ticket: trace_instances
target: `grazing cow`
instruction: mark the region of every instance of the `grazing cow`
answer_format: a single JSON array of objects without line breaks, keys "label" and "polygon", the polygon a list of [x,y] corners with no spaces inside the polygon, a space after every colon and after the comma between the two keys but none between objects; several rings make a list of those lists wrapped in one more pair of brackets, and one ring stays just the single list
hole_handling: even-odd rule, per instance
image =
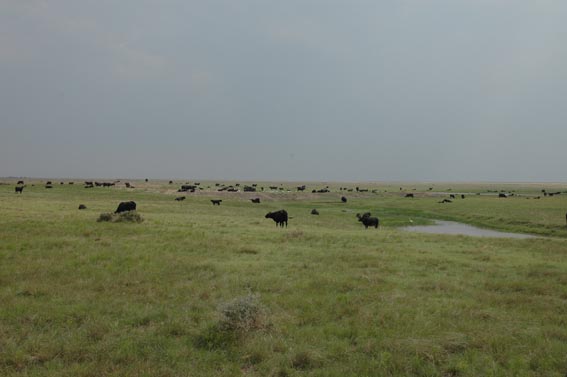
[{"label": "grazing cow", "polygon": [[47,180],[46,185],[52,185],[52,181],[48,181]]},{"label": "grazing cow", "polygon": [[256,203],[259,204],[260,202],[260,198],[253,198],[251,199],[250,199],[252,203]]},{"label": "grazing cow", "polygon": [[370,226],[375,226],[373,227],[378,228],[379,224],[379,219],[376,217],[372,217],[370,212],[367,212],[362,215],[358,214],[355,216],[357,217],[359,222],[362,222],[366,229]]},{"label": "grazing cow", "polygon": [[93,186],[93,182],[91,181],[86,181],[83,183],[87,186]]},{"label": "grazing cow", "polygon": [[306,186],[304,185],[300,186],[298,186],[297,189],[297,191],[304,191],[306,188]]},{"label": "grazing cow", "polygon": [[126,189],[127,188],[131,188],[131,184],[129,182],[125,182]]},{"label": "grazing cow", "polygon": [[453,202],[449,199],[444,199],[438,203],[442,203],[440,204],[444,203],[451,203]]},{"label": "grazing cow", "polygon": [[87,208],[84,204],[80,204],[78,208],[79,210],[83,210],[87,209]]},{"label": "grazing cow", "polygon": [[312,209],[311,214],[312,215],[319,215],[319,213],[317,209]]},{"label": "grazing cow", "polygon": [[133,201],[129,201],[127,202],[123,202],[119,203],[119,205],[115,213],[119,213],[136,210],[136,203]]},{"label": "grazing cow", "polygon": [[175,200],[178,201],[182,201],[186,199],[186,197],[184,196],[180,196],[182,197],[176,197]]},{"label": "grazing cow", "polygon": [[46,189],[50,189],[54,187],[50,184],[46,184],[45,187]]},{"label": "grazing cow", "polygon": [[16,186],[15,189],[15,193],[20,193],[21,195],[25,186]]},{"label": "grazing cow", "polygon": [[347,202],[347,198],[344,196],[342,196],[341,199],[342,203],[346,203]]},{"label": "grazing cow", "polygon": [[245,185],[243,189],[244,192],[256,192],[256,188],[252,186],[247,186]]},{"label": "grazing cow", "polygon": [[173,184],[173,181],[171,180],[170,179],[169,184]]},{"label": "grazing cow", "polygon": [[454,194],[450,194],[450,198],[453,199],[455,199],[456,198]]},{"label": "grazing cow", "polygon": [[178,191],[180,192],[184,192],[189,191],[194,192],[194,190],[198,187],[194,185],[182,185],[180,190]]},{"label": "grazing cow", "polygon": [[17,183],[17,185],[24,185],[24,181],[23,180],[19,180]]},{"label": "grazing cow", "polygon": [[276,224],[277,227],[278,225],[282,227],[285,225],[287,228],[288,220],[288,213],[284,210],[278,210],[280,211],[270,212],[264,216],[266,217],[264,218],[270,218],[274,220]]},{"label": "grazing cow", "polygon": [[404,196],[407,198],[414,198],[414,194],[412,193],[408,193]]},{"label": "grazing cow", "polygon": [[68,185],[74,185],[74,182],[70,181],[72,182],[68,182]]},{"label": "grazing cow", "polygon": [[215,199],[211,200],[211,201],[213,205],[217,205],[220,206],[220,205],[222,201],[223,200],[213,200]]},{"label": "grazing cow", "polygon": [[507,198],[508,196],[504,193],[499,193],[498,197],[501,198]]},{"label": "grazing cow", "polygon": [[463,194],[461,194],[461,198],[464,199],[465,199],[465,195]]},{"label": "grazing cow", "polygon": [[150,180],[146,178],[145,181],[146,182],[148,182]]}]

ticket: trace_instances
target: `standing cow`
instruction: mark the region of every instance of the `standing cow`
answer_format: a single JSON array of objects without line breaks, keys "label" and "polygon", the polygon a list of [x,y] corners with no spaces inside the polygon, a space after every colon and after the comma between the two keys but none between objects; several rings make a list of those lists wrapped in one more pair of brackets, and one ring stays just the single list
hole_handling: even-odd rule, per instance
[{"label": "standing cow", "polygon": [[276,224],[277,227],[278,225],[282,227],[285,225],[287,228],[288,219],[288,215],[287,211],[283,210],[278,210],[280,211],[270,212],[264,216],[266,217],[264,218],[270,218],[274,220]]}]

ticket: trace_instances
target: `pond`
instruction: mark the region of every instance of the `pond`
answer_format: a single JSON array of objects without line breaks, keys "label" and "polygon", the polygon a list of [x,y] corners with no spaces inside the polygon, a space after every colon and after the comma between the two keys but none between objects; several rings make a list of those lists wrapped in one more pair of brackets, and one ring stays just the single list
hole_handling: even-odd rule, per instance
[{"label": "pond", "polygon": [[434,225],[414,226],[403,227],[402,230],[412,232],[436,234],[461,235],[482,237],[505,238],[513,238],[520,239],[535,238],[536,236],[527,234],[503,232],[480,228],[467,224],[450,221],[446,221],[436,220]]}]

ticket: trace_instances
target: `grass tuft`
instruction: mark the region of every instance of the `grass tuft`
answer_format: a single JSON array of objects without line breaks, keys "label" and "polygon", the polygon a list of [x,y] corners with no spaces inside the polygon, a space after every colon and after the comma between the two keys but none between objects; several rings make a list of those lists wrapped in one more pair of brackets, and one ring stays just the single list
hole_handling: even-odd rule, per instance
[{"label": "grass tuft", "polygon": [[97,222],[113,222],[118,223],[122,222],[139,223],[143,222],[143,217],[135,211],[126,211],[128,212],[117,213],[119,214],[106,213],[102,213],[97,220]]}]

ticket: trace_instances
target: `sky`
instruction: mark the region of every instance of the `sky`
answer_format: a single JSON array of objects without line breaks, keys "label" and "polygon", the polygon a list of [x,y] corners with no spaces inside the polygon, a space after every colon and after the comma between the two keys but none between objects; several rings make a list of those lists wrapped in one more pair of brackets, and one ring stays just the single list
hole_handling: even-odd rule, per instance
[{"label": "sky", "polygon": [[0,5],[0,176],[114,178],[369,181],[567,181],[567,1],[559,0],[149,0],[1,0]]}]

